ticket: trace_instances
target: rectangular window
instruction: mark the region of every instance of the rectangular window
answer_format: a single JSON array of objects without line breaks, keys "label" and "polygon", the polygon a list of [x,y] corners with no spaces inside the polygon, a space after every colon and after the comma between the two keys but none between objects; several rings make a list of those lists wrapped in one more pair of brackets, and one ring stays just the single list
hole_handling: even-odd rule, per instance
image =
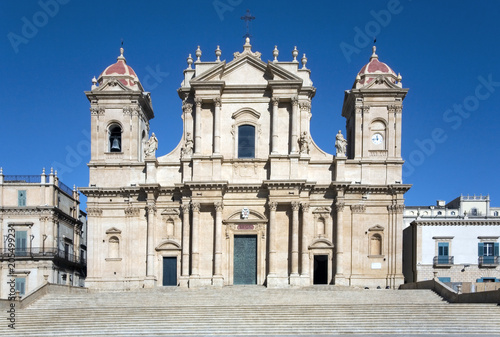
[{"label": "rectangular window", "polygon": [[25,285],[26,279],[23,277],[17,277],[19,278],[15,278],[15,285],[16,293],[18,290],[20,295],[24,295],[25,293]]},{"label": "rectangular window", "polygon": [[448,264],[449,262],[449,243],[447,242],[439,242],[438,245],[438,263],[441,264]]},{"label": "rectangular window", "polygon": [[15,251],[16,256],[26,256],[27,254],[27,231],[23,231],[17,230],[15,233],[15,238],[16,242]]},{"label": "rectangular window", "polygon": [[26,206],[26,190],[19,190],[18,193],[18,206],[21,207]]},{"label": "rectangular window", "polygon": [[242,125],[238,127],[238,158],[255,158],[255,127],[251,125]]},{"label": "rectangular window", "polygon": [[499,256],[499,243],[495,242],[480,242],[482,243],[478,243],[478,255],[484,264],[494,264],[495,262],[495,257]]}]

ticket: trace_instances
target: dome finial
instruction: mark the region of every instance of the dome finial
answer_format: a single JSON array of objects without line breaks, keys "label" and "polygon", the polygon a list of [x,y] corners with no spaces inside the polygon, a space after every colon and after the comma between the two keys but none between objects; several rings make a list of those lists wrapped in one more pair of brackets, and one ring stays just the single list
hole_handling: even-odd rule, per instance
[{"label": "dome finial", "polygon": [[370,60],[374,58],[378,59],[378,55],[376,53],[376,48],[375,44],[372,48],[372,54],[370,58]]},{"label": "dome finial", "polygon": [[118,61],[122,60],[125,61],[126,61],[126,60],[123,54],[124,54],[124,50],[123,45],[120,49],[120,54],[117,58]]}]

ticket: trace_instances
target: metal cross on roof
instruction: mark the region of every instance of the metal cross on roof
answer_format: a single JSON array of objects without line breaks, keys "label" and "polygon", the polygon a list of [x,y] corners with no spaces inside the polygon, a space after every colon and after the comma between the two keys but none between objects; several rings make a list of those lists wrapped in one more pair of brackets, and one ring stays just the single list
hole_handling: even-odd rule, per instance
[{"label": "metal cross on roof", "polygon": [[248,38],[252,37],[249,32],[249,22],[255,19],[255,17],[251,15],[250,11],[248,8],[245,15],[240,18],[246,22],[246,34],[242,37],[247,38],[248,36]]}]

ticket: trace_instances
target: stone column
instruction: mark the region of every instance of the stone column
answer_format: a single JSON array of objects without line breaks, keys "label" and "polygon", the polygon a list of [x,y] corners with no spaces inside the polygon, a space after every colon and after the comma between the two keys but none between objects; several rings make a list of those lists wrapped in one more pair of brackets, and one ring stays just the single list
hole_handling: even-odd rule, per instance
[{"label": "stone column", "polygon": [[291,98],[292,110],[291,126],[290,145],[291,143],[290,152],[291,154],[295,154],[299,152],[297,151],[298,139],[298,132],[297,128],[298,122],[298,99],[296,96]]},{"label": "stone column", "polygon": [[271,153],[275,154],[276,153],[278,152],[277,148],[278,142],[278,113],[279,97],[273,97],[272,100],[273,107],[272,116],[272,146]]},{"label": "stone column", "polygon": [[192,203],[193,218],[192,225],[192,276],[199,276],[199,243],[198,239],[199,235],[199,221],[200,203]]},{"label": "stone column", "polygon": [[292,250],[291,259],[292,263],[291,268],[291,276],[298,276],[298,268],[299,246],[298,242],[299,222],[299,209],[300,203],[297,201],[293,201],[291,204],[293,214],[292,219]]},{"label": "stone column", "polygon": [[343,229],[344,224],[343,223],[343,213],[345,205],[342,198],[342,200],[337,200],[337,203],[335,204],[336,212],[336,247],[335,256],[336,266],[335,283],[338,284],[340,279],[344,277],[343,272]]},{"label": "stone column", "polygon": [[270,213],[269,226],[269,236],[268,234],[269,240],[269,275],[276,275],[276,257],[277,249],[275,240],[277,227],[276,220],[276,211],[278,204],[277,202],[269,202]]},{"label": "stone column", "polygon": [[302,229],[301,244],[302,248],[301,253],[301,266],[300,271],[302,276],[309,276],[309,264],[308,243],[307,228],[311,223],[309,209],[309,203],[302,203]]},{"label": "stone column", "polygon": [[220,152],[220,117],[221,101],[220,97],[216,97],[213,99],[214,103],[214,129],[213,150],[214,154],[219,154]]},{"label": "stone column", "polygon": [[194,143],[195,147],[194,152],[195,154],[199,154],[201,150],[201,113],[202,99],[200,98],[195,98],[196,109],[195,110],[195,138]]},{"label": "stone column", "polygon": [[147,210],[147,265],[146,278],[154,278],[154,241],[155,243],[154,236],[155,219],[156,207],[154,201],[148,201]]},{"label": "stone column", "polygon": [[223,287],[223,280],[221,270],[222,246],[222,217],[223,203],[221,202],[214,203],[216,212],[215,223],[215,241],[214,268],[214,274],[213,285]]},{"label": "stone column", "polygon": [[181,276],[187,278],[189,277],[189,254],[190,232],[190,215],[189,213],[190,209],[190,205],[187,203],[183,204],[182,205],[183,218],[182,223],[182,269]]}]

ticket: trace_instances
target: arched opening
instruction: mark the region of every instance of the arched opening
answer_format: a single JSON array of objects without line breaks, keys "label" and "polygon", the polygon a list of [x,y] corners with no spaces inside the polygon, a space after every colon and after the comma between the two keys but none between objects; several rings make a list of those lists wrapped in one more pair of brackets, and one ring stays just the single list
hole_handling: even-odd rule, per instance
[{"label": "arched opening", "polygon": [[108,250],[108,254],[109,258],[119,258],[119,241],[118,237],[114,236],[112,236],[111,238],[110,236],[108,243],[109,243]]},{"label": "arched opening", "polygon": [[255,127],[251,125],[242,125],[238,127],[238,158],[255,158]]},{"label": "arched opening", "polygon": [[121,135],[122,131],[120,126],[115,124],[109,127],[109,152],[122,152],[122,146]]},{"label": "arched opening", "polygon": [[373,234],[370,239],[370,255],[374,256],[378,256],[382,255],[382,238],[380,234]]}]

